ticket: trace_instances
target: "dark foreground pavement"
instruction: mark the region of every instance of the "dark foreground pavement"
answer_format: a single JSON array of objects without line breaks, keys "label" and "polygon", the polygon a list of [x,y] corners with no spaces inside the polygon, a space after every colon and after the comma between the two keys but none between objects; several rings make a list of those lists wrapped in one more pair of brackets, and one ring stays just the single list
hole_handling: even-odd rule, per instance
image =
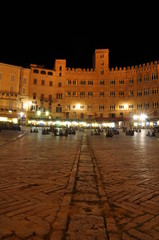
[{"label": "dark foreground pavement", "polygon": [[29,239],[36,240],[40,239],[55,240],[143,240],[155,240],[159,239],[159,149],[159,142],[157,138],[153,137],[147,137],[144,129],[141,133],[137,133],[133,136],[127,136],[121,131],[119,135],[116,135],[111,138],[106,138],[104,134],[95,136],[91,136],[90,132],[77,132],[76,135],[69,135],[66,137],[56,137],[52,135],[43,135],[40,133],[32,133],[25,131],[10,134],[9,132],[4,136],[0,132],[0,239],[14,240],[23,239]]}]

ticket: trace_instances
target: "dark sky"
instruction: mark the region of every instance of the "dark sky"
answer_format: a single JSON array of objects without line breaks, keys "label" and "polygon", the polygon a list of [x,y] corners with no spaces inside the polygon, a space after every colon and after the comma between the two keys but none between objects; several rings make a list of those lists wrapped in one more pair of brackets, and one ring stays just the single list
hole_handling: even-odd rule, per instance
[{"label": "dark sky", "polygon": [[109,49],[109,63],[110,67],[121,66],[121,67],[126,66],[136,65],[146,63],[152,61],[159,60],[159,42],[152,44],[152,42],[147,43],[144,45],[139,42],[128,42],[128,43],[115,41],[111,42],[110,38],[93,36],[87,37],[69,37],[64,36],[58,37],[51,37],[47,36],[47,39],[41,38],[39,33],[38,35],[32,35],[31,39],[23,42],[23,38],[16,38],[8,44],[3,44],[3,46],[0,46],[0,62],[26,67],[33,63],[43,65],[47,68],[53,68],[55,58],[56,59],[66,59],[66,63],[67,67],[91,68],[93,64],[92,59],[95,49]]},{"label": "dark sky", "polygon": [[[136,65],[159,60],[159,52],[158,29],[159,24],[157,8],[153,5],[151,10],[151,3],[147,8],[140,7],[133,2],[134,8],[129,6],[120,4],[122,10],[117,12],[118,8],[117,4],[113,11],[109,8],[104,8],[104,14],[101,13],[102,7],[100,4],[100,12],[87,11],[84,14],[78,7],[78,12],[74,10],[72,5],[71,11],[67,11],[63,14],[62,10],[64,10],[65,6],[59,10],[59,6],[45,5],[45,3],[39,4],[34,6],[28,1],[22,6],[18,4],[15,9],[15,4],[7,6],[8,2],[1,10],[2,13],[0,17],[1,25],[0,34],[0,62],[16,65],[24,67],[28,67],[31,63],[43,65],[47,68],[53,68],[55,59],[66,59],[66,63],[67,67],[82,68],[92,68],[92,59],[95,49],[109,49],[109,63],[110,67],[119,67]],[[154,16],[150,16],[148,11],[153,11]],[[96,4],[95,9],[98,7]],[[127,6],[129,11],[126,10]]]}]

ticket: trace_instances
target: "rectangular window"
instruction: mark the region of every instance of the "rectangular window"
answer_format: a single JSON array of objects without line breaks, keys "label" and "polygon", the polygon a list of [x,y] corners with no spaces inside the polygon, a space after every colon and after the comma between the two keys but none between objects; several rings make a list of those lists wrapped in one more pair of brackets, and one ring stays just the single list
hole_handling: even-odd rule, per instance
[{"label": "rectangular window", "polygon": [[110,80],[110,85],[115,85],[115,80]]},{"label": "rectangular window", "polygon": [[153,88],[152,91],[153,96],[154,95],[158,94],[158,88]]},{"label": "rectangular window", "polygon": [[101,53],[100,58],[104,58],[104,54],[102,54]]},{"label": "rectangular window", "polygon": [[144,95],[149,95],[149,89],[144,89]]},{"label": "rectangular window", "polygon": [[144,108],[145,110],[149,109],[149,103],[144,103]]},{"label": "rectangular window", "polygon": [[67,85],[71,85],[71,80],[67,80]]},{"label": "rectangular window", "polygon": [[41,80],[41,85],[45,85],[45,80]]},{"label": "rectangular window", "polygon": [[124,80],[122,79],[123,80],[119,80],[119,85],[124,85]]},{"label": "rectangular window", "polygon": [[99,96],[102,97],[104,97],[104,92],[100,92]]},{"label": "rectangular window", "polygon": [[56,95],[56,99],[62,99],[62,93],[57,93]]},{"label": "rectangular window", "polygon": [[124,105],[119,105],[119,109],[124,109]]},{"label": "rectangular window", "polygon": [[70,110],[70,105],[66,105],[66,109],[69,110]]},{"label": "rectangular window", "polygon": [[81,85],[85,85],[85,80],[81,80],[80,83]]},{"label": "rectangular window", "polygon": [[157,116],[158,114],[159,113],[155,110],[154,112],[154,116]]},{"label": "rectangular window", "polygon": [[77,96],[77,92],[75,91],[73,91],[73,97],[76,97]]},{"label": "rectangular window", "polygon": [[153,73],[152,76],[152,80],[157,80],[158,78],[158,73]]},{"label": "rectangular window", "polygon": [[105,83],[105,81],[104,80],[100,80],[100,85],[104,85]]},{"label": "rectangular window", "polygon": [[88,83],[88,85],[93,85],[93,81],[91,80],[89,80]]},{"label": "rectangular window", "polygon": [[134,82],[133,78],[131,79],[129,79],[129,84],[133,84]]},{"label": "rectangular window", "polygon": [[124,91],[119,91],[119,97],[124,97]]},{"label": "rectangular window", "polygon": [[34,79],[33,82],[34,85],[38,84],[37,83],[37,79]]},{"label": "rectangular window", "polygon": [[66,94],[67,97],[70,97],[71,95],[71,91],[67,91]]},{"label": "rectangular window", "polygon": [[110,93],[110,97],[115,97],[115,91],[111,91]]},{"label": "rectangular window", "polygon": [[85,97],[85,92],[80,92],[80,97]]},{"label": "rectangular window", "polygon": [[129,105],[129,109],[131,109],[131,110],[135,107],[132,105],[133,104]]},{"label": "rectangular window", "polygon": [[40,100],[43,101],[44,101],[44,94],[41,94]]},{"label": "rectangular window", "polygon": [[138,84],[142,82],[142,78],[140,77],[138,77],[137,80],[137,84]]},{"label": "rectangular window", "polygon": [[53,84],[51,80],[49,83],[49,86],[53,86]]},{"label": "rectangular window", "polygon": [[73,85],[77,85],[77,80],[73,80]]},{"label": "rectangular window", "polygon": [[142,104],[137,104],[137,110],[142,110]]},{"label": "rectangular window", "polygon": [[52,95],[49,95],[49,100],[51,103],[52,99]]},{"label": "rectangular window", "polygon": [[87,108],[89,112],[90,111],[92,110],[92,106],[90,105],[89,104]]},{"label": "rectangular window", "polygon": [[93,97],[93,92],[88,92],[88,97]]},{"label": "rectangular window", "polygon": [[36,93],[33,93],[33,99],[36,99]]},{"label": "rectangular window", "polygon": [[134,92],[135,91],[131,90],[129,92],[129,97],[133,97],[134,96]]},{"label": "rectangular window", "polygon": [[145,75],[144,78],[144,82],[149,82],[149,75]]},{"label": "rectangular window", "polygon": [[113,110],[114,112],[115,108],[115,104],[111,104],[110,106],[110,110]]},{"label": "rectangular window", "polygon": [[140,90],[137,91],[137,96],[142,96],[142,91]]},{"label": "rectangular window", "polygon": [[158,102],[154,101],[156,102],[153,102],[153,108],[158,108]]},{"label": "rectangular window", "polygon": [[56,107],[56,111],[57,113],[61,113],[62,111],[62,107]]},{"label": "rectangular window", "polygon": [[104,111],[104,105],[100,105],[99,107],[99,111]]}]

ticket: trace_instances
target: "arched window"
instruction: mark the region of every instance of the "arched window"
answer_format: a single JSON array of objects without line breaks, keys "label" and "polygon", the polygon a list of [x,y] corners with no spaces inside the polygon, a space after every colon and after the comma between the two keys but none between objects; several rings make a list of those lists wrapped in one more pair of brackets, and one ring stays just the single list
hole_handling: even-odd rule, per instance
[{"label": "arched window", "polygon": [[34,73],[39,73],[39,70],[38,69],[34,69],[33,72]]},{"label": "arched window", "polygon": [[49,75],[53,75],[53,73],[49,71],[48,74]]},{"label": "arched window", "polygon": [[41,74],[45,74],[47,73],[43,70],[41,70]]}]

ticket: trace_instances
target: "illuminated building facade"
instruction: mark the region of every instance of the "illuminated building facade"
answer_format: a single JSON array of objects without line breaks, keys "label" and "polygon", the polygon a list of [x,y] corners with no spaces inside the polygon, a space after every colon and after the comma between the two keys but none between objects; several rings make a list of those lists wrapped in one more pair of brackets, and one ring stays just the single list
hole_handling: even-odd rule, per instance
[{"label": "illuminated building facade", "polygon": [[27,68],[0,63],[0,119],[17,119],[17,121],[27,123],[34,123],[39,120],[47,122],[49,124],[58,120],[65,121],[84,121],[88,123],[109,123],[114,122],[118,127],[120,123],[122,126],[140,123],[145,124],[145,121],[155,123],[159,125],[159,110],[158,75],[159,65],[157,61],[136,66],[117,68],[109,68],[109,49],[99,49],[94,51],[92,69],[68,68],[65,59],[55,59],[54,69],[47,69],[43,66],[32,64]]}]

